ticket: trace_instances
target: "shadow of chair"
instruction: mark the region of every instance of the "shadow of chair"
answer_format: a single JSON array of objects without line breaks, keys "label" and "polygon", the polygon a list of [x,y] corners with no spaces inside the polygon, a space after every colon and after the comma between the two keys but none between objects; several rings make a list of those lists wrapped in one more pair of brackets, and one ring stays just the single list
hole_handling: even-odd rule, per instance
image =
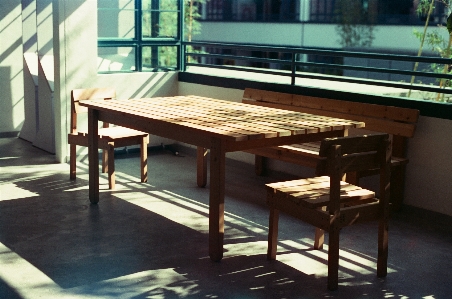
[{"label": "shadow of chair", "polygon": [[[339,253],[339,233],[342,228],[360,221],[379,220],[377,273],[377,277],[385,277],[387,273],[388,243],[388,232],[390,172],[391,145],[388,134],[371,135],[351,137],[329,138],[322,141],[320,149],[321,159],[317,167],[317,177],[290,181],[267,184],[267,203],[270,209],[267,259],[272,260],[276,259],[279,211],[282,211],[316,227],[315,241],[314,248],[320,250],[323,246],[324,231],[329,232],[328,263],[328,289],[333,290],[337,289],[338,285]],[[361,188],[343,181],[345,173],[368,169],[379,169],[380,177],[378,198],[375,197],[375,192]]]},{"label": "shadow of chair", "polygon": [[[102,172],[108,172],[109,189],[115,189],[115,175],[114,148],[136,145],[140,145],[141,157],[140,156],[141,164],[141,182],[147,182],[147,145],[149,142],[149,134],[147,133],[128,128],[116,126],[112,126],[104,122],[102,128],[99,128],[98,137],[98,147],[103,150],[102,159]],[[88,133],[78,130],[77,125],[77,116],[83,113],[87,113],[87,108],[79,105],[79,101],[98,99],[110,100],[116,98],[116,92],[114,88],[91,88],[89,89],[75,89],[71,91],[71,131],[68,135],[68,144],[70,144],[70,179],[76,179],[76,146],[88,147]]]}]

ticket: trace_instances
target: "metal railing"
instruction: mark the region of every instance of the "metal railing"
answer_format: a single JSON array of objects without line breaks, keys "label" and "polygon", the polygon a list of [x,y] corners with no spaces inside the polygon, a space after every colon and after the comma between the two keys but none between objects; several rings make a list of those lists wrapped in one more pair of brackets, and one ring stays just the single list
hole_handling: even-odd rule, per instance
[{"label": "metal railing", "polygon": [[[437,94],[452,95],[452,88],[446,87],[452,78],[449,69],[452,64],[452,59],[406,55],[372,53],[312,48],[259,45],[248,45],[228,43],[194,42],[183,42],[184,63],[183,70],[188,66],[192,66],[268,74],[290,77],[292,86],[296,83],[296,78],[303,78],[382,86]],[[440,72],[428,71],[434,65],[439,66]],[[411,80],[413,75],[418,83],[411,84]],[[417,70],[413,70],[415,64],[419,64]],[[442,88],[438,85],[442,80]],[[446,73],[441,71],[446,68]]]}]

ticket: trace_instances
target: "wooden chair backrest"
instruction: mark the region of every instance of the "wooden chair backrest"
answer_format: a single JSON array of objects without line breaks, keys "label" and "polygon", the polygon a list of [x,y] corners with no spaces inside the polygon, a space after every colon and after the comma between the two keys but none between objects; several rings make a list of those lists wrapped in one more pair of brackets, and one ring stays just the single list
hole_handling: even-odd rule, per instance
[{"label": "wooden chair backrest", "polygon": [[380,170],[380,199],[386,195],[389,184],[389,177],[391,153],[391,143],[389,138],[389,134],[371,134],[373,135],[355,136],[322,139],[319,153],[320,159],[317,170],[320,175],[327,175],[331,177],[330,193],[332,198],[337,194],[337,203],[330,202],[330,211],[339,208],[339,198],[340,182],[344,174],[350,172],[378,169]]},{"label": "wooden chair backrest", "polygon": [[[75,89],[71,91],[71,130],[74,134],[77,130],[77,114],[82,113],[87,113],[88,109],[80,105],[79,106],[79,102],[83,100],[104,99],[111,99],[116,98],[116,92],[114,88],[91,88],[87,89]],[[108,125],[104,124],[104,127]]]},{"label": "wooden chair backrest", "polygon": [[242,102],[252,104],[256,104],[271,107],[313,114],[340,118],[361,121],[365,122],[365,129],[372,131],[386,133],[407,137],[413,137],[418,119],[420,110],[398,107],[381,105],[338,100],[275,92],[250,88],[246,88],[244,92]]}]

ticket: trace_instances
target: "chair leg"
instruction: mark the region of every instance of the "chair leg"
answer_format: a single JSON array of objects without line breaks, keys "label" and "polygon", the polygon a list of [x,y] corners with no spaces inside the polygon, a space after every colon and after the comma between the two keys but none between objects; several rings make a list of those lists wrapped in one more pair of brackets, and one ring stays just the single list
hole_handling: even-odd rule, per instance
[{"label": "chair leg", "polygon": [[108,171],[108,151],[104,149],[102,151],[102,173],[107,173]]},{"label": "chair leg", "polygon": [[328,290],[336,290],[338,287],[338,281],[339,259],[339,234],[340,230],[333,224],[330,228],[329,234],[329,238],[328,261]]},{"label": "chair leg", "polygon": [[75,180],[76,178],[76,145],[74,144],[70,144],[70,178],[71,180]]},{"label": "chair leg", "polygon": [[[324,230],[320,229],[321,228],[316,228],[315,231],[314,248],[315,249],[319,250],[323,249],[324,239]],[[326,211],[326,206],[324,206],[320,209],[323,211]]]},{"label": "chair leg", "polygon": [[115,172],[114,153],[114,145],[109,143],[107,154],[106,164],[108,168],[108,175],[109,189],[115,189]]},{"label": "chair leg", "polygon": [[317,228],[316,227],[315,232],[314,249],[320,250],[323,249],[324,239],[324,230],[320,229],[321,228]]},{"label": "chair leg", "polygon": [[147,167],[147,151],[148,137],[143,137],[143,138],[141,142],[141,150],[140,148],[141,154],[141,158],[140,156],[141,162],[141,182],[147,182],[148,178]]},{"label": "chair leg", "polygon": [[278,231],[279,210],[276,209],[272,207],[270,209],[269,225],[268,244],[267,256],[267,260],[275,260],[276,258]]}]

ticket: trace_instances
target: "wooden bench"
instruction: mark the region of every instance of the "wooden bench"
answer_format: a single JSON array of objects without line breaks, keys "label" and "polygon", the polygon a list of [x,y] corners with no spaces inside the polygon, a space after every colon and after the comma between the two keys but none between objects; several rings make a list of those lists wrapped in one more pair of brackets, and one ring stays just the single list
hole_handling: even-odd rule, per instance
[{"label": "wooden bench", "polygon": [[[245,103],[319,115],[335,117],[365,122],[365,130],[390,134],[392,139],[391,180],[390,199],[394,210],[399,210],[402,206],[404,195],[405,172],[408,161],[406,153],[408,138],[413,138],[419,115],[419,110],[389,106],[354,102],[275,92],[247,88],[244,92],[242,102]],[[261,176],[265,171],[265,158],[277,159],[315,169],[318,163],[320,142],[296,144],[255,149],[246,151],[256,155],[256,173]],[[358,185],[361,177],[377,174],[375,170],[356,173],[349,173],[346,180],[350,183]]]}]

